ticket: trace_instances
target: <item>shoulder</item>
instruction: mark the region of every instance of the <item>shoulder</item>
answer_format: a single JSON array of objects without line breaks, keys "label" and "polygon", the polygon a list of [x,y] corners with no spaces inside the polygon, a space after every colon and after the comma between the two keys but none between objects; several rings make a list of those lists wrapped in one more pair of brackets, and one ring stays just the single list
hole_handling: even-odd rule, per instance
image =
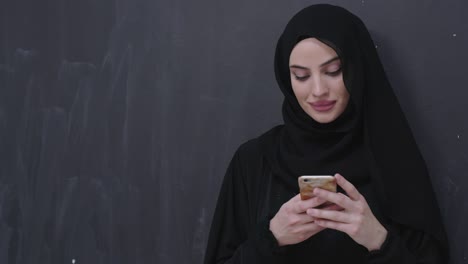
[{"label": "shoulder", "polygon": [[275,142],[283,127],[284,126],[280,125],[274,127],[255,138],[253,138],[241,144],[238,148],[233,157],[232,162],[235,167],[242,168],[241,171],[247,172],[251,172],[253,170],[260,170],[264,169],[267,164],[265,157],[265,153],[271,151],[271,148],[274,148]]},{"label": "shoulder", "polygon": [[248,158],[246,159],[258,158],[262,156],[262,145],[266,142],[271,142],[271,140],[277,137],[284,126],[285,125],[279,125],[270,129],[259,136],[251,139],[241,144],[237,149],[236,153],[239,157]]}]

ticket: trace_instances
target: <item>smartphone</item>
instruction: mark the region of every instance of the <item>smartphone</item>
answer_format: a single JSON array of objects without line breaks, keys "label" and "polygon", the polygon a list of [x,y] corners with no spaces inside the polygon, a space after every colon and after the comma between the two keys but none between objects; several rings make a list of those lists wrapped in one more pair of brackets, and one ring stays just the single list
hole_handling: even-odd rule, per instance
[{"label": "smartphone", "polygon": [[298,178],[298,182],[300,191],[301,199],[305,200],[309,199],[313,197],[313,190],[316,188],[321,188],[333,192],[337,192],[337,185],[335,177],[328,175],[303,175]]}]

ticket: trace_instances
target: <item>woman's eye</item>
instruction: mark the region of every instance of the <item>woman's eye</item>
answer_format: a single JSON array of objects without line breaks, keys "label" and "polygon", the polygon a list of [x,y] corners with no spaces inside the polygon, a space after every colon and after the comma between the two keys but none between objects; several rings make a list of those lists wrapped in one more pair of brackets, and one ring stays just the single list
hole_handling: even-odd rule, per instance
[{"label": "woman's eye", "polygon": [[299,81],[303,81],[307,79],[309,76],[296,76],[295,74],[295,79]]},{"label": "woman's eye", "polygon": [[332,76],[336,76],[340,74],[342,70],[340,66],[340,68],[338,70],[329,72],[326,72],[326,74]]}]

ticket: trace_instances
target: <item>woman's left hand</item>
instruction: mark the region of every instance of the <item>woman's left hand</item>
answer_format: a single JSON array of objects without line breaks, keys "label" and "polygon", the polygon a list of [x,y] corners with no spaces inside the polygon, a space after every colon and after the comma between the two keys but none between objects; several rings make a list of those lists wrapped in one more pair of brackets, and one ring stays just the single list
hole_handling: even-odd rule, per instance
[{"label": "woman's left hand", "polygon": [[365,247],[370,251],[379,249],[385,240],[387,235],[387,231],[383,225],[376,219],[365,199],[354,186],[339,174],[334,174],[338,185],[345,191],[348,196],[342,193],[335,193],[318,188],[314,189],[314,195],[333,203],[344,209],[340,211],[317,209],[313,208],[307,210],[307,214],[315,218],[315,223],[320,226],[333,229],[344,232],[350,236],[354,241]]}]

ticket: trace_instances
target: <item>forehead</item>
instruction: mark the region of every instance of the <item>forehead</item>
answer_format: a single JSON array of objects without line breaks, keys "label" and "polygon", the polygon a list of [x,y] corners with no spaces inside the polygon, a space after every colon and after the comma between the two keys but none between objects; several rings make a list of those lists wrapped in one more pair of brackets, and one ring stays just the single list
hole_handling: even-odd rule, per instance
[{"label": "forehead", "polygon": [[304,66],[318,66],[323,63],[337,56],[335,50],[330,47],[316,38],[307,38],[302,40],[296,44],[291,52],[289,59],[289,64],[300,64]]}]

